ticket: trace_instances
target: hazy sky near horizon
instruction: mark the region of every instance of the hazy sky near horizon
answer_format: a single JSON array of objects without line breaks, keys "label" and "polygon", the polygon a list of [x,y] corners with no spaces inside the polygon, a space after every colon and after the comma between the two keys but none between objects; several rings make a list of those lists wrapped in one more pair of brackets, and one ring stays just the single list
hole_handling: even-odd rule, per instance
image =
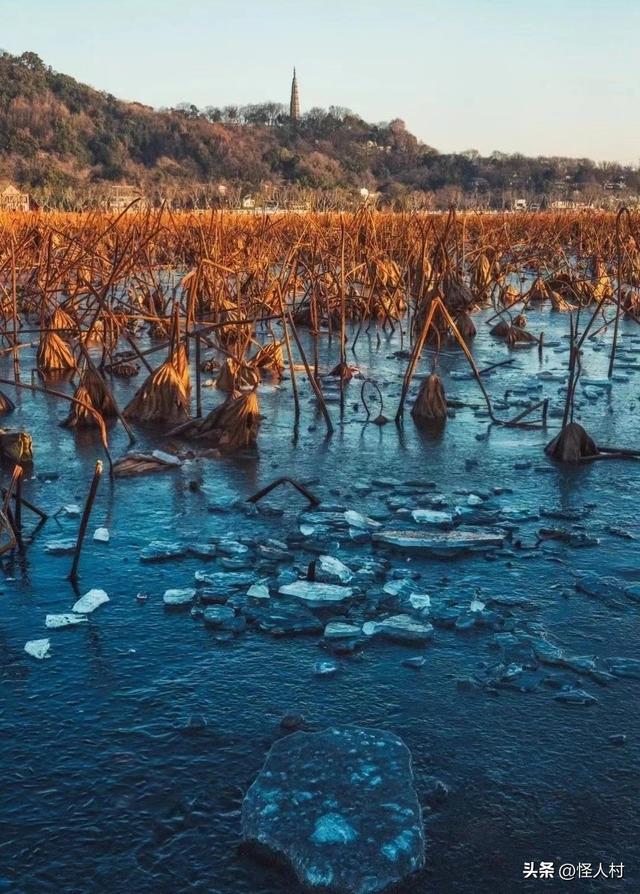
[{"label": "hazy sky near horizon", "polygon": [[640,160],[640,0],[375,0],[278,0],[102,0],[0,0],[0,47],[17,54],[33,49],[53,68],[124,99],[135,100],[158,107],[188,101],[198,106],[240,104],[270,100],[288,102],[292,66],[297,65],[302,107],[338,105],[348,107],[369,121],[385,121],[398,117],[422,140],[443,152],[474,148],[485,154],[496,149],[533,155],[567,155],[637,164]]}]

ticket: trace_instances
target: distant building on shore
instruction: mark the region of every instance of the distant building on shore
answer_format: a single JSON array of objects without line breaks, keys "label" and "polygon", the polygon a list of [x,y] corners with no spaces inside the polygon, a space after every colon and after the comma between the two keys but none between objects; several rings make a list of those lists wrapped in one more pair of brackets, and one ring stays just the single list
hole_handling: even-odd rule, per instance
[{"label": "distant building on shore", "polygon": [[120,185],[114,185],[109,187],[106,195],[106,207],[108,211],[119,213],[125,211],[128,207],[134,203],[133,209],[140,210],[147,207],[147,204],[140,189],[134,186],[124,184]]},{"label": "distant building on shore", "polygon": [[30,206],[29,194],[22,192],[11,183],[0,183],[0,210],[5,211],[28,211]]},{"label": "distant building on shore", "polygon": [[290,118],[293,123],[297,122],[300,117],[300,104],[299,91],[295,66],[293,72],[293,77],[291,86],[290,109]]}]

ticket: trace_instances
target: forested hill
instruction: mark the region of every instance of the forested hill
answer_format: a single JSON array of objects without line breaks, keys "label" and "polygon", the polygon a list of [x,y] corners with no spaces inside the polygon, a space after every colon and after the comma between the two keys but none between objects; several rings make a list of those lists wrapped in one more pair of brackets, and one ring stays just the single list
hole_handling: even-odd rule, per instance
[{"label": "forested hill", "polygon": [[640,174],[617,165],[597,165],[585,159],[536,158],[495,153],[485,159],[472,150],[458,154],[442,154],[417,140],[399,119],[383,124],[369,124],[346,108],[310,109],[294,126],[284,106],[274,103],[199,109],[186,103],[172,109],[156,110],[138,103],[124,102],[48,68],[33,52],[15,56],[0,51],[0,178],[12,181],[47,201],[72,203],[95,192],[103,182],[138,184],[151,197],[167,196],[191,202],[210,200],[224,184],[228,201],[253,190],[292,198],[313,192],[340,203],[364,188],[392,202],[445,205],[465,195],[498,207],[514,195],[525,194],[590,199],[607,191],[640,192]]}]

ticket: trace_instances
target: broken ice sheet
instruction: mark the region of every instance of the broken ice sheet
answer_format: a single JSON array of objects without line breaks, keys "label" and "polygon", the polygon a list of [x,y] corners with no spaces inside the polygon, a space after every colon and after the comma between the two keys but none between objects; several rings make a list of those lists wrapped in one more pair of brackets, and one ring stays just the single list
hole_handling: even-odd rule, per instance
[{"label": "broken ice sheet", "polygon": [[346,603],[352,599],[354,592],[352,588],[339,585],[298,580],[291,583],[280,586],[279,591],[281,595],[295,598],[312,608],[327,607]]},{"label": "broken ice sheet", "polygon": [[109,597],[105,591],[101,589],[91,589],[78,600],[72,607],[72,611],[78,613],[87,614],[92,612],[103,604],[109,601]]},{"label": "broken ice sheet", "polygon": [[314,665],[314,674],[318,676],[327,676],[335,674],[338,669],[336,662],[326,661],[317,661]]},{"label": "broken ice sheet", "polygon": [[409,602],[412,608],[419,611],[429,609],[431,605],[430,595],[424,594],[420,594],[412,592],[409,598]]},{"label": "broken ice sheet", "polygon": [[149,545],[143,548],[140,553],[140,560],[143,562],[158,562],[173,559],[181,558],[186,555],[187,549],[182,543],[158,541],[152,541]]},{"label": "broken ice sheet", "polygon": [[196,588],[180,588],[168,589],[164,592],[163,601],[166,606],[177,606],[190,604],[194,599],[196,595]]},{"label": "broken ice sheet", "polygon": [[62,613],[60,614],[47,614],[45,618],[45,626],[50,629],[56,629],[86,623],[88,619],[83,615],[79,615],[71,613]]},{"label": "broken ice sheet", "polygon": [[344,512],[344,517],[349,526],[358,529],[368,529],[381,527],[382,524],[353,510],[348,510]]},{"label": "broken ice sheet", "polygon": [[315,562],[315,580],[320,582],[345,584],[350,582],[353,576],[353,572],[342,561],[335,557],[328,555],[320,555]]},{"label": "broken ice sheet", "polygon": [[67,515],[72,516],[76,516],[80,515],[81,510],[79,505],[75,504],[68,504],[63,506],[63,510]]},{"label": "broken ice sheet", "polygon": [[65,539],[63,540],[56,540],[50,541],[46,544],[45,549],[46,552],[53,555],[60,555],[70,553],[74,551],[76,547],[76,539]]},{"label": "broken ice sheet", "polygon": [[247,591],[247,596],[259,600],[268,600],[270,597],[269,587],[263,583],[255,583],[251,585]]},{"label": "broken ice sheet", "polygon": [[36,659],[41,660],[50,657],[49,651],[50,647],[50,641],[47,637],[43,639],[33,640],[27,642],[24,647],[25,652]]},{"label": "broken ice sheet", "polygon": [[554,700],[562,702],[568,705],[580,705],[589,706],[598,703],[598,699],[594,696],[582,689],[578,688],[570,688],[566,689],[562,689],[559,693],[554,696]]},{"label": "broken ice sheet", "polygon": [[172,465],[181,466],[182,462],[179,458],[172,454],[166,452],[159,449],[152,450],[152,456],[162,462]]},{"label": "broken ice sheet", "polygon": [[417,509],[412,512],[413,519],[418,523],[436,526],[450,526],[454,520],[450,513],[426,509]]}]

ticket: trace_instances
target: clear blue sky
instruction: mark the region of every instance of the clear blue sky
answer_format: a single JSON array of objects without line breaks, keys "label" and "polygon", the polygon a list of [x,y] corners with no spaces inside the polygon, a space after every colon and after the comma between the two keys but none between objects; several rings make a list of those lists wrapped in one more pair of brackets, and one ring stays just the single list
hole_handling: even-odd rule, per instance
[{"label": "clear blue sky", "polygon": [[343,105],[376,122],[400,116],[417,136],[442,151],[476,148],[485,154],[495,149],[533,154],[586,156],[638,164],[640,156],[640,0],[343,0],[127,0],[0,0],[0,46],[15,53],[33,49],[52,67],[117,96],[163,107],[187,100],[200,106],[273,100],[287,102],[292,65],[298,68],[302,107]]}]

